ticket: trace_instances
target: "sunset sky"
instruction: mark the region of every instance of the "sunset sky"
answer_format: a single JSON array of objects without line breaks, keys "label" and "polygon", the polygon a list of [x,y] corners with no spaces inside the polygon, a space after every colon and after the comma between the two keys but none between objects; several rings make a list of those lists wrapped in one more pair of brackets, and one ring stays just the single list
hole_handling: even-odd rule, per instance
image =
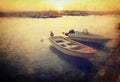
[{"label": "sunset sky", "polygon": [[94,11],[92,10],[99,11],[120,11],[120,0],[0,0],[0,11],[33,11],[48,10],[90,10]]}]

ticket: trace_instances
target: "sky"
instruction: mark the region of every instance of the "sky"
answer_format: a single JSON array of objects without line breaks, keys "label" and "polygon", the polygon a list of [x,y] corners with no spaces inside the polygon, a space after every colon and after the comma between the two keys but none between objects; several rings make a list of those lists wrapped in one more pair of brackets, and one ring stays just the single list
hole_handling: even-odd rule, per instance
[{"label": "sky", "polygon": [[120,11],[120,0],[0,0],[0,11],[34,11],[49,10],[82,10],[97,11]]}]

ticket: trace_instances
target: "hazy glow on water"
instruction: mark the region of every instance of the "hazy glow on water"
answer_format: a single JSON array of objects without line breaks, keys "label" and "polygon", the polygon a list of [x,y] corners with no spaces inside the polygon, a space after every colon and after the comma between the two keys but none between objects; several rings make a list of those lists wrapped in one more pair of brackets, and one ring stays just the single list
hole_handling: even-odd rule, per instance
[{"label": "hazy glow on water", "polygon": [[[26,56],[29,60],[29,61],[33,63],[33,66],[30,66],[37,69],[40,67],[45,69],[43,70],[54,69],[58,71],[61,71],[66,68],[68,68],[75,69],[69,63],[63,60],[63,61],[53,52],[50,50],[50,46],[51,44],[48,39],[50,31],[52,31],[56,34],[54,35],[62,35],[62,32],[67,32],[71,29],[75,29],[76,30],[81,31],[86,28],[87,28],[89,32],[95,33],[106,36],[107,37],[115,39],[116,38],[118,33],[116,33],[115,26],[120,22],[119,18],[120,18],[119,16],[111,16],[107,15],[109,16],[66,16],[59,18],[53,18],[43,19],[33,18],[35,19],[29,18],[0,18],[0,49],[3,50],[7,50],[8,53],[12,55],[13,54],[19,54],[23,56]],[[111,44],[110,46],[114,44],[116,40],[112,40],[110,44]],[[31,71],[29,70],[33,71],[32,68],[28,70]],[[42,38],[43,42],[41,42],[41,40]],[[25,62],[22,63],[26,64]]]},{"label": "hazy glow on water", "polygon": [[86,28],[89,30],[87,31],[94,33],[102,35],[109,37],[115,37],[115,27],[118,22],[120,22],[118,16],[85,16],[81,17],[83,16],[78,17],[76,16],[72,17],[68,16],[63,16],[65,17],[53,19],[47,18],[49,19],[41,19],[35,18],[37,19],[25,18],[0,18],[0,36],[2,36],[4,38],[9,38],[4,40],[7,41],[9,40],[14,41],[18,46],[19,44],[17,43],[21,43],[20,45],[24,44],[23,45],[25,46],[26,44],[25,42],[29,43],[33,43],[31,44],[32,46],[34,42],[35,43],[40,41],[40,39],[45,39],[45,42],[47,38],[48,39],[50,31],[52,31],[56,34],[54,35],[61,35],[63,31],[64,32],[68,32],[70,29],[74,29],[80,31],[81,31]]}]

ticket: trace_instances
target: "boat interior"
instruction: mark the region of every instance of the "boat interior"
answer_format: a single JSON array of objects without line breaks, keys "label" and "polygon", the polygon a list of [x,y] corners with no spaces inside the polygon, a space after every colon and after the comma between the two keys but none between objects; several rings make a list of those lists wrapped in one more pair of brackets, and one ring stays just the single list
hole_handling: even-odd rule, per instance
[{"label": "boat interior", "polygon": [[63,38],[54,38],[55,42],[59,45],[65,48],[66,48],[74,50],[78,50],[82,48],[83,48],[83,47],[76,44],[72,42],[68,41]]}]

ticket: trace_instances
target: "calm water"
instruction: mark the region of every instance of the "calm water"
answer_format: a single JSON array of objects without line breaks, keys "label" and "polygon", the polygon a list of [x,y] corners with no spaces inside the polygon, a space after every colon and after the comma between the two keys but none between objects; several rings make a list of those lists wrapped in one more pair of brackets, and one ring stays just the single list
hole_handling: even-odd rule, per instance
[{"label": "calm water", "polygon": [[[65,80],[78,80],[85,81],[92,78],[92,76],[95,72],[94,66],[89,60],[81,58],[73,57],[65,55],[54,48],[48,40],[50,31],[53,31],[55,35],[62,35],[62,32],[67,32],[71,29],[75,29],[76,30],[81,31],[87,27],[88,31],[94,33],[102,35],[106,37],[112,38],[113,39],[104,46],[108,47],[112,47],[116,44],[118,35],[116,28],[115,30],[116,25],[120,22],[120,16],[112,16],[108,15],[106,16],[64,16],[60,18],[54,18],[40,19],[36,18],[32,19],[33,18],[0,18],[0,51],[6,53],[5,61],[9,61],[9,63],[18,68],[18,74],[23,73],[27,73],[25,74],[31,75],[36,78],[43,79],[56,79],[60,80],[61,78]],[[101,56],[102,56],[103,61],[105,58],[106,52],[102,51],[103,50],[98,50],[97,54]],[[101,61],[99,60],[97,61],[92,61],[92,62],[97,63]]]}]

